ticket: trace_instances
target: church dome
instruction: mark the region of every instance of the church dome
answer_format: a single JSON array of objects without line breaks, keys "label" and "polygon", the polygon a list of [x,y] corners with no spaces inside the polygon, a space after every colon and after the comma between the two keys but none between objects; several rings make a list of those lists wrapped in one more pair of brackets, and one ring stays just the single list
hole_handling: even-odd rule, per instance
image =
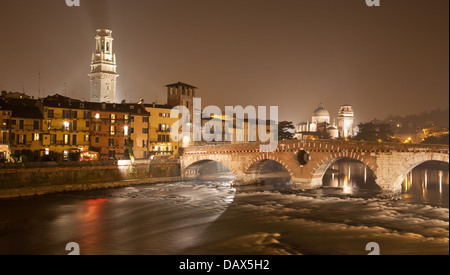
[{"label": "church dome", "polygon": [[330,115],[327,109],[324,108],[323,104],[320,104],[319,106],[314,112],[313,116],[318,117],[329,117]]}]

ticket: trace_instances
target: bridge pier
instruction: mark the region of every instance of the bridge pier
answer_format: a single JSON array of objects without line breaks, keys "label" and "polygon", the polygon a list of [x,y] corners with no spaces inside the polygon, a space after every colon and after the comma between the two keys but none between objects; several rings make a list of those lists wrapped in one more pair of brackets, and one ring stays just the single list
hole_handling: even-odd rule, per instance
[{"label": "bridge pier", "polygon": [[308,178],[298,178],[294,177],[290,179],[292,180],[292,186],[294,189],[298,189],[309,190],[318,189],[322,187],[322,184],[320,183],[314,182],[312,179]]},{"label": "bridge pier", "polygon": [[235,174],[235,179],[233,183],[233,185],[237,186],[241,186],[248,185],[259,184],[263,182],[257,178],[259,177],[255,174],[251,174],[245,173],[242,171],[237,171]]}]

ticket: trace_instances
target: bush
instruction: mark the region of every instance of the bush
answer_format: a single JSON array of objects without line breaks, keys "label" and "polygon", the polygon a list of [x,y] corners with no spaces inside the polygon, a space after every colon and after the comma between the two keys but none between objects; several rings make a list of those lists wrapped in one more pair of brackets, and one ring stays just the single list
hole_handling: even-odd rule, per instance
[{"label": "bush", "polygon": [[31,162],[34,161],[34,155],[33,151],[29,150],[21,150],[21,151],[13,155],[16,159],[20,159],[18,160],[23,163],[27,162]]},{"label": "bush", "polygon": [[42,161],[50,162],[61,161],[62,161],[63,157],[63,154],[61,154],[54,152],[50,152],[49,155],[45,155],[42,157]]},{"label": "bush", "polygon": [[70,152],[68,156],[69,160],[70,161],[80,161],[81,157],[81,156],[80,152],[71,152],[71,154]]}]

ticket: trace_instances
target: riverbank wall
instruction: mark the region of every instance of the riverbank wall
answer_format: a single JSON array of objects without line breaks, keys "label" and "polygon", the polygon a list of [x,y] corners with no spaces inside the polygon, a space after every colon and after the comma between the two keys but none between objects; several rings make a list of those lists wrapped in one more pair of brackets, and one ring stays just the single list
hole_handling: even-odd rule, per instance
[{"label": "riverbank wall", "polygon": [[15,165],[4,165],[0,166],[0,199],[41,195],[64,192],[81,191],[109,188],[132,186],[141,184],[163,182],[173,182],[181,180],[180,171],[180,166],[178,160],[162,161],[133,161],[118,161],[85,162],[45,163],[34,163]]}]

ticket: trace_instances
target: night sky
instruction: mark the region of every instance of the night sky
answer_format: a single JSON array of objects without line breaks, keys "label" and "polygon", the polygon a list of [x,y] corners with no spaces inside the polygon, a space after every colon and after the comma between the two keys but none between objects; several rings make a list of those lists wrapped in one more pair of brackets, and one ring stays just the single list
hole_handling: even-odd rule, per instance
[{"label": "night sky", "polygon": [[334,118],[340,105],[349,104],[353,105],[359,122],[385,118],[389,115],[413,114],[438,108],[447,109],[449,105],[449,0],[381,0],[381,7],[367,7],[364,0],[112,0],[81,0],[81,7],[67,7],[64,0],[0,0],[0,35],[0,90],[23,92],[38,97],[39,71],[41,75],[41,97],[57,93],[81,99],[89,99],[89,74],[91,57],[95,47],[95,29],[108,27],[113,31],[114,47],[118,64],[118,99],[137,102],[141,96],[147,102],[166,103],[166,85],[180,81],[199,87],[198,93],[203,99],[204,105],[280,106],[280,119],[296,123],[310,119],[312,112],[322,102]]}]

